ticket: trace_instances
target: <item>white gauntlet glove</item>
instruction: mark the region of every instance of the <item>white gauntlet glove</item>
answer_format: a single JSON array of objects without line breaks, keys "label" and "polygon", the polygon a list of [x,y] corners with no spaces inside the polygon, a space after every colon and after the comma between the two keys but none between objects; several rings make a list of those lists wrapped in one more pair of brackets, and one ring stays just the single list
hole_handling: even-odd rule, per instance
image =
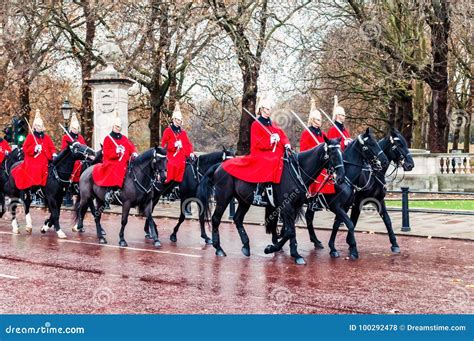
[{"label": "white gauntlet glove", "polygon": [[352,140],[351,138],[346,138],[344,141],[344,146],[346,146],[353,141]]},{"label": "white gauntlet glove", "polygon": [[35,153],[40,153],[42,150],[42,145],[37,144],[35,147],[35,150],[34,148]]},{"label": "white gauntlet glove", "polygon": [[177,140],[174,145],[176,148],[182,148],[182,142],[181,140]]},{"label": "white gauntlet glove", "polygon": [[287,149],[291,149],[291,145],[289,144],[285,144],[285,146],[283,146]]},{"label": "white gauntlet glove", "polygon": [[118,154],[123,154],[125,152],[125,148],[121,145],[119,145],[118,147],[117,145],[116,152]]},{"label": "white gauntlet glove", "polygon": [[275,133],[271,135],[270,138],[270,143],[273,144],[280,141],[280,138],[278,134]]}]

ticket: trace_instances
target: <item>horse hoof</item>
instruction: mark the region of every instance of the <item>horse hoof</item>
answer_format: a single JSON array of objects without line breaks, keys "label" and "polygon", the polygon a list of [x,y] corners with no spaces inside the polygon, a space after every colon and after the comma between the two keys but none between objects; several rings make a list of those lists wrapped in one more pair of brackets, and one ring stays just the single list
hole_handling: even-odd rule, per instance
[{"label": "horse hoof", "polygon": [[29,228],[28,225],[25,229],[25,231],[27,234],[31,234],[32,232],[32,227],[30,226]]},{"label": "horse hoof", "polygon": [[317,249],[324,249],[324,248],[323,244],[319,241],[314,243],[314,248]]},{"label": "horse hoof", "polygon": [[77,225],[77,224],[72,227],[72,232],[76,232],[74,233],[79,232]]},{"label": "horse hoof", "polygon": [[205,242],[207,245],[212,245],[213,243],[212,239],[211,238],[207,238],[206,237]]},{"label": "horse hoof", "polygon": [[105,238],[101,237],[100,239],[99,237],[99,244],[107,244],[107,240]]},{"label": "horse hoof", "polygon": [[300,256],[300,257],[295,258],[295,263],[298,265],[305,265],[306,263],[306,262],[303,257]]},{"label": "horse hoof", "polygon": [[20,234],[20,231],[18,227],[14,227],[13,229],[12,227],[12,233],[15,234]]},{"label": "horse hoof", "polygon": [[121,247],[127,247],[128,245],[126,241],[124,240],[120,240],[119,245]]},{"label": "horse hoof", "polygon": [[339,252],[337,251],[331,251],[330,253],[330,257],[335,258],[339,258],[340,256]]},{"label": "horse hoof", "polygon": [[170,235],[170,238],[171,242],[176,243],[177,242],[177,238],[175,234],[171,234],[173,235]]},{"label": "horse hoof", "polygon": [[400,253],[401,251],[400,247],[398,246],[392,246],[391,249],[392,252],[395,253]]},{"label": "horse hoof", "polygon": [[157,239],[154,243],[154,246],[157,248],[161,248],[162,246],[161,242],[158,240]]},{"label": "horse hoof", "polygon": [[49,226],[47,225],[43,225],[41,229],[41,233],[45,233],[49,230]]},{"label": "horse hoof", "polygon": [[77,230],[79,233],[85,233],[86,231],[87,230],[83,227]]},{"label": "horse hoof", "polygon": [[350,253],[350,259],[353,260],[357,260],[359,257],[358,253],[356,252],[352,252],[354,253]]},{"label": "horse hoof", "polygon": [[151,235],[148,233],[145,234],[145,239],[150,240],[152,240],[153,239]]},{"label": "horse hoof", "polygon": [[226,253],[221,249],[217,250],[216,251],[216,255],[220,257],[225,257],[226,255]]},{"label": "horse hoof", "polygon": [[242,252],[244,256],[249,257],[251,253],[250,254],[250,249],[247,247],[242,247]]},{"label": "horse hoof", "polygon": [[269,245],[264,249],[264,253],[267,254],[273,253],[275,252],[275,248],[274,245]]},{"label": "horse hoof", "polygon": [[61,229],[57,231],[56,230],[58,238],[62,239],[66,239],[67,237],[67,236]]}]

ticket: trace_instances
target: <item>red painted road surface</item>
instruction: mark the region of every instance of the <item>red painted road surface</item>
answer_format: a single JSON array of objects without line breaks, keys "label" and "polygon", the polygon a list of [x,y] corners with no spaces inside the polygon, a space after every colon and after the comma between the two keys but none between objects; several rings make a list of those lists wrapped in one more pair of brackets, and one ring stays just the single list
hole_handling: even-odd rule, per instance
[{"label": "red painted road surface", "polygon": [[[357,261],[346,260],[345,230],[338,235],[337,246],[343,256],[338,259],[330,259],[327,246],[324,250],[314,250],[305,230],[297,230],[299,249],[307,262],[306,266],[295,266],[286,245],[283,252],[273,255],[264,255],[263,250],[270,240],[261,226],[247,225],[253,255],[248,259],[240,253],[241,244],[234,225],[226,224],[221,225],[221,243],[228,256],[224,258],[216,258],[213,246],[205,246],[199,237],[198,222],[188,220],[182,227],[175,245],[168,240],[175,220],[157,219],[163,248],[157,250],[143,238],[143,218],[130,217],[126,235],[130,248],[118,248],[118,232],[120,217],[116,215],[104,215],[103,222],[109,243],[106,247],[96,244],[93,223],[89,213],[86,222],[87,231],[83,234],[72,233],[69,227],[71,216],[69,212],[62,212],[61,223],[69,239],[59,241],[51,230],[43,236],[39,231],[45,212],[36,208],[32,212],[34,227],[33,235],[12,235],[9,221],[2,219],[0,223],[0,313],[169,313],[266,313],[302,313],[306,314],[337,313],[473,313],[474,282],[473,241],[434,239],[411,237],[399,237],[402,254],[391,255],[387,235],[356,234],[360,255]],[[329,236],[328,231],[317,231],[318,236],[326,246]]]}]

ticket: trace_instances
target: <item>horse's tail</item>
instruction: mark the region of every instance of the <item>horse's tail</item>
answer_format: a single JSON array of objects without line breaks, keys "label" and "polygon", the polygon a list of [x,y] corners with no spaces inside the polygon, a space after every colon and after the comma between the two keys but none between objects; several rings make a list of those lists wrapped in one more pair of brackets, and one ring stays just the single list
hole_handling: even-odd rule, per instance
[{"label": "horse's tail", "polygon": [[200,216],[203,216],[206,220],[210,221],[211,215],[210,204],[209,202],[212,195],[213,191],[214,184],[212,179],[215,172],[221,164],[216,164],[209,168],[207,172],[205,173],[198,186],[196,197],[201,207],[200,212]]}]

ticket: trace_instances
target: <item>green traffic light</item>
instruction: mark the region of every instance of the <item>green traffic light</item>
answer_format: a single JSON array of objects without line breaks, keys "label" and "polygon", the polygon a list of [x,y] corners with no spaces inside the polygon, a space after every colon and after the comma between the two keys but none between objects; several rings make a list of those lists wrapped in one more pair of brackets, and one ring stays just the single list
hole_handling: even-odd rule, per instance
[{"label": "green traffic light", "polygon": [[20,135],[18,138],[19,143],[20,142],[23,142],[25,140],[25,136],[24,135]]}]

